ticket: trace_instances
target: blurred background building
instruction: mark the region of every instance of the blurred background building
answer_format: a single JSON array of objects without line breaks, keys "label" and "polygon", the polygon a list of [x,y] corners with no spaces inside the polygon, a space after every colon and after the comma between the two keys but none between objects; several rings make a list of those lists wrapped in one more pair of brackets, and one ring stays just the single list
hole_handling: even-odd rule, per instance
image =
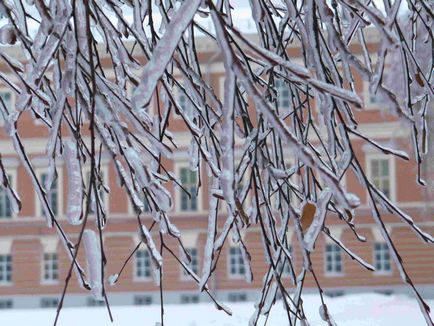
[{"label": "blurred background building", "polygon": [[[5,167],[24,205],[18,215],[13,214],[5,190],[0,185],[0,308],[57,307],[70,262],[55,230],[47,228],[39,202],[26,170],[17,155],[3,127],[0,131],[0,154]],[[376,272],[368,272],[351,259],[330,239],[320,235],[312,256],[313,263],[320,272],[319,282],[328,295],[365,291],[388,293],[407,292],[408,288],[403,283],[382,237],[371,216],[366,190],[358,182],[354,174],[349,173],[343,182],[349,190],[360,197],[362,205],[356,210],[357,230],[369,240],[365,243],[358,242],[353,233],[335,218],[328,218],[327,222],[333,235],[353,251],[376,267]],[[170,218],[182,231],[182,240],[192,258],[189,264],[193,271],[201,273],[203,252],[206,239],[208,201],[206,171],[202,168],[202,185],[195,196],[198,185],[198,172],[189,169],[189,155],[190,139],[184,123],[175,114],[169,122],[169,128],[180,147],[174,154],[174,162],[166,161],[164,167],[177,174],[183,185],[193,195],[190,199],[180,188],[170,184],[170,190],[175,204]],[[359,139],[354,139],[355,153],[366,169],[369,179],[428,233],[434,234],[432,193],[416,184],[416,165],[414,160],[404,161],[383,154]],[[100,191],[109,216],[104,238],[108,263],[106,276],[119,272],[124,262],[140,241],[135,214],[124,190],[119,187],[115,170],[109,157],[102,152],[101,161],[102,181],[110,193]],[[251,254],[254,279],[250,284],[244,280],[245,268],[240,250],[228,239],[213,275],[208,283],[210,289],[219,299],[234,302],[255,299],[262,284],[262,279],[268,270],[259,228],[252,225],[244,235],[247,246]],[[434,296],[434,252],[398,217],[383,210],[382,215],[410,275],[424,296]],[[380,98],[370,94],[367,84],[356,78],[356,87],[365,104],[364,110],[357,112],[359,131],[381,143],[412,152],[410,131],[391,115]],[[116,305],[145,305],[159,302],[159,290],[152,278],[150,254],[141,247],[126,265],[116,285],[107,287],[110,303]],[[164,292],[165,302],[191,303],[208,300],[206,296],[198,292],[197,285],[181,268],[177,261],[166,252],[164,256]],[[27,149],[28,155],[42,183],[47,176],[48,160],[45,153],[47,142],[47,128],[34,118],[32,112],[26,112],[20,119],[18,130]],[[216,93],[223,97],[224,69],[221,56],[215,45],[198,42],[200,62]],[[67,185],[67,176],[62,162],[58,161],[58,176],[51,189],[47,189],[51,206],[59,221],[70,234],[78,234],[80,227],[68,225],[65,220]],[[89,292],[81,289],[73,275],[66,299],[66,305],[98,305],[103,304],[92,299]],[[292,250],[296,273],[302,262],[302,257],[291,227],[286,235]],[[279,81],[277,99],[281,106],[291,105],[289,86]],[[16,95],[4,83],[0,88],[0,95],[5,105],[13,109]],[[317,291],[314,279],[310,276],[306,277],[305,291]],[[190,99],[177,94],[179,103],[187,110]],[[284,269],[284,278],[290,292],[292,286],[288,268]],[[300,55],[299,49],[294,45],[287,48],[292,58]],[[425,169],[426,176],[432,176],[432,160],[428,160]],[[374,35],[368,35],[369,46],[375,49],[377,42]],[[21,54],[14,48],[3,49],[19,59]],[[149,226],[152,222],[151,215],[145,213],[142,220]],[[182,257],[177,241],[168,242]],[[1,63],[0,69],[4,74],[8,74],[8,67]],[[222,208],[220,222],[224,222],[225,213]],[[89,223],[95,223],[91,215]],[[150,210],[149,202],[144,205]],[[84,167],[83,174],[89,173]]]}]

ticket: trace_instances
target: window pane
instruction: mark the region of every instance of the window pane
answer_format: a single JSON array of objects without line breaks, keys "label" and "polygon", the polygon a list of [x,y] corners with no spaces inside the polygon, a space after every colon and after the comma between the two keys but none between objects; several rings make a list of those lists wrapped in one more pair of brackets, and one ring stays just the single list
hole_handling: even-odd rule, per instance
[{"label": "window pane", "polygon": [[379,175],[379,164],[378,160],[374,160],[371,162],[372,168],[372,176],[374,177],[378,177]]},{"label": "window pane", "polygon": [[12,281],[12,259],[11,255],[0,255],[0,282],[7,283],[8,283]]},{"label": "window pane", "polygon": [[[57,178],[52,181],[51,188],[49,189],[46,188],[46,183],[48,178],[48,174],[46,173],[42,173],[40,177],[41,186],[46,191],[48,203],[54,215],[57,216],[58,214],[58,180]],[[43,209],[41,213],[45,216],[45,213]]]},{"label": "window pane", "polygon": [[384,176],[388,176],[389,174],[389,164],[388,160],[382,160],[382,175]]},{"label": "window pane", "polygon": [[235,276],[243,276],[245,273],[245,269],[241,251],[240,248],[236,247],[231,247],[229,251],[230,275]]},{"label": "window pane", "polygon": [[136,252],[136,276],[137,278],[146,279],[150,277],[151,275],[151,264],[149,252],[146,250],[140,250]]},{"label": "window pane", "polygon": [[325,268],[326,272],[331,273],[338,273],[342,272],[342,254],[341,250],[339,246],[335,244],[327,244],[325,248]]},{"label": "window pane", "polygon": [[190,199],[183,189],[180,189],[181,193],[181,211],[196,211],[198,208],[198,200],[196,192],[197,191],[197,187],[196,183],[197,179],[196,172],[191,171],[187,168],[181,168],[180,171],[181,182],[186,191],[188,191],[191,196]]},{"label": "window pane", "polygon": [[371,167],[371,180],[374,186],[382,192],[383,192],[385,196],[390,198],[391,191],[390,182],[390,168],[388,159],[376,159],[370,161]]}]

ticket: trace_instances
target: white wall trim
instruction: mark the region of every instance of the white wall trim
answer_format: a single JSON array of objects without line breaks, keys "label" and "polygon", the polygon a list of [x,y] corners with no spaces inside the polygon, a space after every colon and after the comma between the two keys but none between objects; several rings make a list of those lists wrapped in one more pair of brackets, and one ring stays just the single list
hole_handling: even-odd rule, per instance
[{"label": "white wall trim", "polygon": [[12,247],[14,238],[12,237],[1,237],[0,240],[0,254],[3,255],[7,255],[11,254],[12,250]]},{"label": "white wall trim", "polygon": [[[376,242],[385,243],[386,241],[383,237],[380,229],[375,225],[371,228],[374,242]],[[384,226],[386,227],[386,231],[390,234],[391,234],[393,227],[392,225],[388,224]]]},{"label": "white wall trim", "polygon": [[57,253],[57,248],[59,240],[60,239],[56,236],[45,236],[40,238],[41,243],[43,250],[44,253]]},{"label": "white wall trim", "polygon": [[[344,225],[330,225],[328,226],[327,226],[331,234],[336,240],[340,240],[345,227]],[[333,244],[335,243],[331,238],[324,234],[325,243],[328,244]]]}]

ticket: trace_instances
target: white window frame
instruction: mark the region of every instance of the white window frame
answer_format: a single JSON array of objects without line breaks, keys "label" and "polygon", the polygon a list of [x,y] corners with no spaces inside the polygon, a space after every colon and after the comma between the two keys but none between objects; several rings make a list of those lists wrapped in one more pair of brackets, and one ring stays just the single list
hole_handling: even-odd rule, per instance
[{"label": "white window frame", "polygon": [[[59,302],[58,298],[54,297],[44,297],[40,299],[40,308],[46,309],[50,309],[55,308],[58,306]],[[54,304],[55,303],[57,304]]]},{"label": "white window frame", "polygon": [[[369,81],[364,81],[363,84],[363,93],[364,105],[364,109],[369,111],[380,110],[382,105],[385,105],[385,103],[380,101],[374,102],[371,101],[371,98],[370,85]],[[377,91],[376,96],[379,96],[379,94]]]},{"label": "white window frame", "polygon": [[[127,195],[128,209],[128,215],[135,215],[136,213],[135,211],[129,195]],[[143,218],[144,217],[151,216],[151,210],[149,207],[149,211],[145,211],[145,209],[142,213]],[[139,198],[142,199],[143,195],[143,192],[141,191],[137,191],[139,192],[136,192]]]},{"label": "white window frame", "polygon": [[145,295],[135,295],[133,299],[133,305],[138,306],[143,306],[152,305],[153,303],[153,296],[144,294]]},{"label": "white window frame", "polygon": [[[8,88],[4,87],[0,87],[0,93],[9,93],[11,97],[10,109],[14,111],[15,109],[15,103],[16,99],[15,97],[15,93]],[[0,115],[0,126],[4,126],[5,122],[2,117],[4,116],[1,113]]]},{"label": "white window frame", "polygon": [[238,292],[229,292],[228,295],[228,302],[233,303],[247,302],[248,300],[248,296],[246,292],[240,291]]},{"label": "white window frame", "polygon": [[[218,77],[219,88],[219,92],[220,96],[219,100],[220,100],[222,105],[224,104],[224,100],[225,96],[224,91],[225,75]],[[248,96],[247,91],[244,90],[244,93],[241,95],[248,104]],[[237,95],[237,93],[234,94]]]},{"label": "white window frame", "polygon": [[[13,189],[16,191],[17,191],[17,170],[15,169],[11,169],[5,168],[5,171],[7,175],[11,177],[9,180]],[[11,221],[17,219],[17,214],[13,212],[12,207],[11,209],[11,217],[0,216],[0,223],[10,222]],[[7,196],[6,189],[2,186],[4,185],[0,185],[0,187],[5,193],[5,199]]]},{"label": "white window frame", "polygon": [[89,296],[86,300],[86,307],[93,307],[91,308],[105,306],[105,302],[104,300],[100,300],[96,299],[92,296]]},{"label": "white window frame", "polygon": [[[230,245],[227,252],[227,274],[229,279],[243,279],[245,276],[245,270],[244,261],[241,250],[238,245]],[[231,272],[231,249],[234,249],[238,251],[241,258],[241,263],[243,270],[244,268],[244,273],[239,273],[240,268],[239,267],[239,262],[237,262],[237,266],[236,267],[237,272],[238,273],[234,274]]]},{"label": "white window frame", "polygon": [[[344,276],[344,257],[342,248],[339,247],[336,243],[326,242],[325,241],[324,248],[324,258],[323,256],[324,262],[324,275],[328,277]],[[327,260],[328,254],[332,255],[332,259],[334,259],[334,253],[337,251],[332,251],[330,254],[327,250],[327,246],[335,246],[339,251],[341,259],[340,260],[341,267],[341,271],[334,271],[336,270],[328,271],[327,268],[328,264]],[[336,265],[336,261],[332,260],[331,264],[334,266]]]},{"label": "white window frame", "polygon": [[0,299],[0,310],[12,309],[14,306],[13,302],[14,303],[12,299]]},{"label": "white window frame", "polygon": [[[186,249],[184,250],[188,251],[192,250],[196,250],[196,258],[195,256],[196,262],[196,271],[192,268],[192,264],[186,260],[184,262],[191,270],[197,274],[198,274],[199,270],[199,251],[197,247],[189,246],[184,248]],[[191,276],[186,271],[182,266],[180,270],[181,271],[180,276],[181,280],[185,281],[190,280],[192,280]],[[192,258],[191,254],[189,251],[189,253],[191,257]],[[180,254],[184,255],[183,252]],[[192,262],[193,262],[194,259],[192,259]]]},{"label": "white window frame", "polygon": [[[374,273],[377,275],[391,275],[393,272],[392,261],[390,251],[388,247],[386,242],[382,241],[375,241],[373,244],[372,250],[373,256],[373,264],[376,269]],[[377,265],[378,260],[377,262],[376,256],[377,252],[375,247],[377,244],[380,245],[385,246],[389,255],[389,258],[388,263],[391,269],[387,270],[383,269],[378,270],[376,265]],[[382,249],[380,255],[381,255],[380,264],[383,268],[386,261],[384,261],[384,253]]]},{"label": "white window frame", "polygon": [[[13,275],[14,271],[13,264],[13,257],[12,253],[1,253],[0,256],[3,258],[7,258],[8,256],[11,258],[10,263],[11,267],[10,276],[10,280],[0,279],[0,286],[9,286],[13,285]],[[8,273],[6,269],[7,269],[7,262],[0,262],[0,267],[1,265],[0,272],[1,270],[4,274],[5,272],[4,277],[7,278]]]},{"label": "white window frame", "polygon": [[[46,285],[58,284],[59,282],[59,256],[57,252],[45,252],[45,250],[42,254],[41,265],[41,284]],[[56,265],[57,265],[56,269],[52,269],[52,262],[49,263],[49,265],[46,265],[45,255],[56,255]],[[51,270],[49,273],[52,276],[55,272],[57,276],[57,278],[56,279],[50,278],[51,279],[47,279],[45,278],[46,272],[46,266],[50,266]]]},{"label": "white window frame", "polygon": [[[152,259],[151,254],[148,249],[138,249],[134,255],[134,266],[133,271],[134,275],[133,276],[133,280],[137,282],[148,282],[152,280],[152,272],[153,274],[152,265]],[[139,252],[147,252],[149,260],[149,265],[150,275],[148,276],[138,276],[138,258],[137,256]]]},{"label": "white window frame", "polygon": [[182,293],[180,296],[180,304],[196,304],[200,302],[200,299],[199,294],[189,293]]},{"label": "white window frame", "polygon": [[[389,198],[392,202],[396,202],[396,173],[395,160],[393,156],[379,153],[366,153],[365,159],[366,161],[366,170],[368,179],[371,183],[373,179],[372,170],[372,161],[379,160],[388,160],[389,164],[389,176],[390,194]],[[366,202],[369,203],[369,193],[366,189]]]},{"label": "white window frame", "polygon": [[[284,109],[290,109],[292,103],[291,102],[291,96],[290,87],[285,81],[283,78],[275,78],[274,81],[275,86],[277,93],[276,101],[277,101],[278,106],[279,110]],[[280,105],[282,101],[282,100],[279,95],[279,89],[283,89],[283,86],[287,86],[289,93],[288,101],[289,105],[287,106]]]},{"label": "white window frame", "polygon": [[[173,95],[175,100],[177,104],[181,107],[180,98],[182,96],[186,96],[187,99],[187,96],[183,93],[181,92],[180,87],[176,84],[174,84],[173,91]],[[185,87],[184,84],[183,77],[179,75],[180,76],[175,76],[174,79],[181,85],[179,86]],[[173,119],[177,120],[181,120],[183,119],[181,115],[176,113],[175,112],[175,108],[173,108],[174,112],[174,113],[172,116]],[[191,104],[191,105],[195,106],[192,104]]]},{"label": "white window frame", "polygon": [[[175,205],[174,205],[176,213],[180,215],[186,215],[190,216],[193,215],[197,215],[203,213],[203,207],[202,198],[203,200],[202,191],[203,186],[198,189],[197,202],[197,210],[181,210],[181,193],[183,190],[177,185],[175,185]],[[187,168],[190,172],[190,166],[188,161],[182,161],[180,162],[175,162],[174,167],[176,172],[176,176],[181,180],[181,168]],[[201,170],[201,165],[199,165],[198,170],[194,172],[198,174],[200,168]],[[202,177],[204,176],[202,173]],[[192,196],[195,194],[191,194]]]},{"label": "white window frame", "polygon": [[[248,213],[248,208],[251,206],[253,198],[251,192],[248,192],[244,202],[243,201],[242,205],[246,214]],[[227,214],[228,210],[228,206],[225,200],[220,198],[218,208],[218,213],[221,214]],[[251,170],[248,166],[247,168],[241,180],[241,181],[243,185],[250,181],[251,174]],[[240,156],[236,156],[236,160],[238,160],[242,158]],[[236,175],[234,175],[235,180],[235,185],[237,186],[236,181],[237,183]],[[239,189],[241,190],[244,188],[242,187]]]},{"label": "white window frame", "polygon": [[[289,251],[294,266],[295,263],[294,252],[294,245],[292,244],[292,240],[294,232],[294,229],[291,227],[289,225],[286,234],[286,242],[288,246],[287,250]],[[285,256],[286,260],[285,265],[284,265],[282,270],[281,277],[285,278],[289,278],[291,275],[289,261],[282,251],[282,255]],[[287,272],[284,268],[288,268]]]},{"label": "white window frame", "polygon": [[[63,184],[63,167],[56,167],[57,171],[57,184],[58,190],[57,188],[58,196],[57,195],[58,214],[54,216],[57,218],[63,218],[63,197],[64,193]],[[43,214],[43,209],[38,195],[35,191],[36,217],[45,218]],[[35,171],[37,178],[43,189],[45,189],[45,185],[42,182],[42,175],[48,173],[48,168],[36,168]],[[47,192],[47,196],[49,195]]]},{"label": "white window frame", "polygon": [[[288,278],[291,276],[289,259],[286,256],[282,251],[282,259],[285,258],[285,263],[282,269],[282,271],[281,276],[284,278]],[[288,248],[287,248],[291,255],[292,261],[294,264],[294,247],[288,239]]]},{"label": "white window frame", "polygon": [[[134,91],[133,85],[131,82],[127,82],[126,85],[126,96],[128,100],[131,100],[133,95],[133,91]],[[148,107],[148,111],[147,112],[152,115],[154,114],[155,103],[154,97],[152,97],[150,104]],[[115,77],[113,74],[113,78]]]},{"label": "white window frame", "polygon": [[[108,166],[105,164],[101,163],[100,173],[101,172],[102,174],[102,178],[104,186],[105,184],[109,189],[109,179]],[[106,214],[110,213],[109,212],[109,194],[107,193],[103,190],[102,193],[102,199],[104,207]],[[82,168],[83,174],[82,173],[83,180],[85,187],[88,187],[88,175],[90,172],[91,168],[88,164],[86,166]],[[83,209],[83,213],[85,212],[86,206],[86,197],[84,197]],[[89,216],[93,216],[96,214],[90,210],[89,210]],[[89,178],[90,180],[90,176],[89,174]]]}]

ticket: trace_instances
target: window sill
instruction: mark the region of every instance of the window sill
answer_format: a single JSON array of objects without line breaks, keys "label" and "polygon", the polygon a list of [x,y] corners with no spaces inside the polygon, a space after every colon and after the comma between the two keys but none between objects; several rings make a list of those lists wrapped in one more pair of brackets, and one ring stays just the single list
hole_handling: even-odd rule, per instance
[{"label": "window sill", "polygon": [[133,282],[142,283],[148,283],[152,282],[152,277],[140,278],[142,277],[134,277],[133,280]]},{"label": "window sill", "polygon": [[244,279],[245,276],[243,275],[233,275],[229,274],[228,277],[229,280],[239,280]]},{"label": "window sill", "polygon": [[44,286],[48,286],[59,285],[59,281],[57,280],[51,280],[53,281],[47,280],[42,280],[40,284]]},{"label": "window sill", "polygon": [[341,272],[337,273],[338,272],[334,273],[330,272],[325,272],[324,275],[326,277],[330,277],[328,278],[335,277],[343,277],[345,274]]},{"label": "window sill", "polygon": [[390,276],[394,273],[391,271],[375,271],[372,273],[376,276]]}]

